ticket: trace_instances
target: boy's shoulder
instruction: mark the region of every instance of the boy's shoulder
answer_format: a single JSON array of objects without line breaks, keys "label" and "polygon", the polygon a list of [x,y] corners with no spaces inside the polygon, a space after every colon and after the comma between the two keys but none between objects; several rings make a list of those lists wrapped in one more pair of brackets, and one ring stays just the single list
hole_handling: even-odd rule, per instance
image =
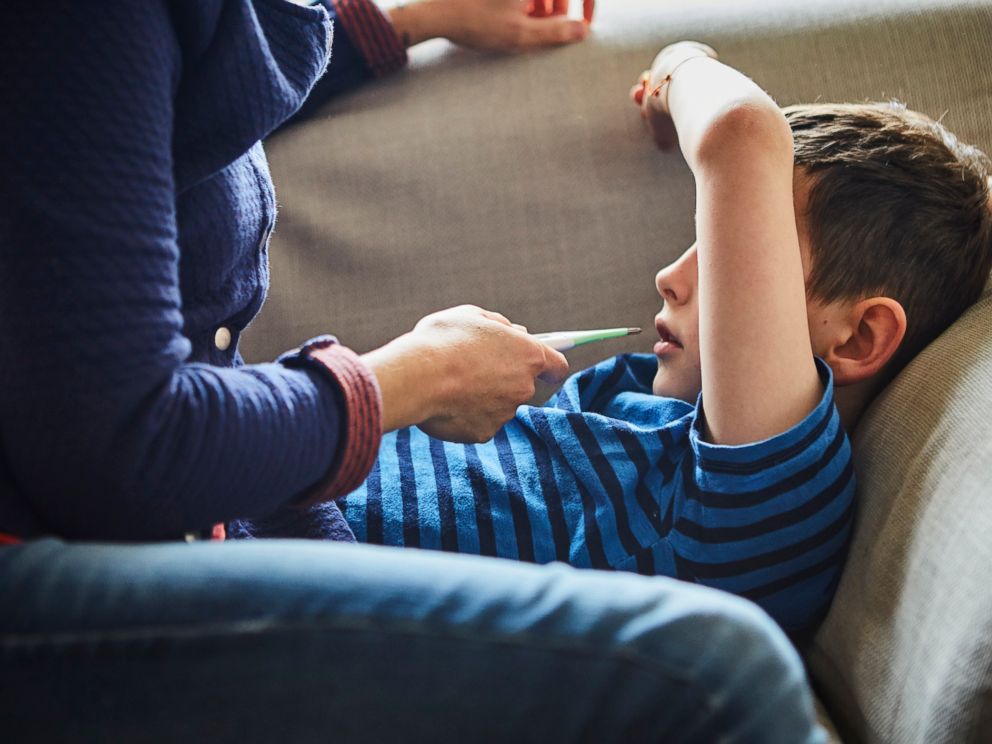
[{"label": "boy's shoulder", "polygon": [[850,444],[834,396],[833,374],[830,367],[821,358],[815,358],[816,369],[822,384],[822,393],[815,407],[801,420],[787,429],[764,439],[737,445],[725,445],[710,443],[703,435],[703,409],[700,401],[695,408],[691,427],[690,438],[699,470],[711,477],[718,474],[756,474],[766,469],[772,469],[787,461],[805,461],[812,464],[825,457],[831,459],[840,452],[845,459],[850,459]]},{"label": "boy's shoulder", "polygon": [[694,406],[684,401],[655,395],[652,391],[652,383],[657,367],[657,358],[650,354],[626,353],[604,360],[569,377],[561,389],[548,402],[547,406],[582,413],[597,414],[639,426],[659,426],[691,416]]},{"label": "boy's shoulder", "polygon": [[692,403],[652,393],[652,380],[657,367],[657,358],[649,354],[622,354],[603,361],[571,376],[545,406],[571,414],[581,414],[601,420],[611,429],[622,427],[644,430],[666,430],[675,437],[668,439],[669,449],[680,440],[687,444],[686,455],[691,451],[702,479],[734,473],[757,473],[796,458],[813,462],[823,457],[832,458],[842,447],[849,458],[849,443],[834,397],[832,370],[818,357],[815,361],[823,392],[816,406],[798,423],[765,439],[738,445],[722,445],[709,442],[704,435],[704,414],[701,397]]}]

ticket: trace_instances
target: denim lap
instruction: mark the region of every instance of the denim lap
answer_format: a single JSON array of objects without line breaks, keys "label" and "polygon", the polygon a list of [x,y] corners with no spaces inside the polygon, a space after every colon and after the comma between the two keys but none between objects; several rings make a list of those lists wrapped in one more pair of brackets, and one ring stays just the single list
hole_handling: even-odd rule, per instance
[{"label": "denim lap", "polygon": [[671,580],[393,548],[298,541],[262,541],[134,546],[79,544],[45,540],[0,549],[0,717],[5,723],[5,742],[68,738],[79,741],[255,740],[320,741],[724,741],[787,742],[820,741],[801,665],[783,635],[759,609],[729,595]]}]

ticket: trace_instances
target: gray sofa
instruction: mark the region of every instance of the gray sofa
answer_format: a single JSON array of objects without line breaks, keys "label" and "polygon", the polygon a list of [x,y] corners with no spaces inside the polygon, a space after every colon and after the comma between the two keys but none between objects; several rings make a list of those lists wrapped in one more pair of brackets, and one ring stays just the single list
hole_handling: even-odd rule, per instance
[{"label": "gray sofa", "polygon": [[[267,306],[241,341],[247,360],[265,360],[319,332],[333,332],[357,350],[367,350],[408,329],[417,318],[434,309],[467,301],[501,311],[533,330],[651,324],[658,305],[652,275],[693,240],[693,195],[690,175],[679,157],[655,152],[626,96],[629,86],[663,44],[686,37],[706,41],[765,86],[779,102],[899,99],[944,121],[958,136],[992,153],[992,3],[943,0],[696,2],[690,6],[661,0],[599,0],[593,38],[578,46],[518,56],[478,55],[436,41],[416,49],[409,70],[331,103],[314,119],[275,136],[267,145],[282,210],[271,248],[273,288]],[[992,742],[992,284],[981,301],[908,367],[873,405],[854,436],[860,510],[849,562],[830,614],[804,652],[827,726],[843,742]],[[574,370],[621,351],[648,351],[647,335],[578,350],[570,355]]]}]

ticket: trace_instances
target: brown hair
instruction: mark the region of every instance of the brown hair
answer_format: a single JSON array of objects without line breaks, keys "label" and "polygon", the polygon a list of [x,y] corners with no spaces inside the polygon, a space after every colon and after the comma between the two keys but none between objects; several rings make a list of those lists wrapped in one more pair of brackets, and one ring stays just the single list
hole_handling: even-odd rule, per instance
[{"label": "brown hair", "polygon": [[992,268],[992,211],[989,203],[992,162],[982,151],[961,143],[939,123],[897,104],[810,104],[783,109],[794,135],[795,163],[812,175],[807,218],[811,241],[812,267],[807,293],[824,302],[884,295],[899,301],[907,314],[907,333],[887,372],[891,376],[950,325],[979,296]]}]

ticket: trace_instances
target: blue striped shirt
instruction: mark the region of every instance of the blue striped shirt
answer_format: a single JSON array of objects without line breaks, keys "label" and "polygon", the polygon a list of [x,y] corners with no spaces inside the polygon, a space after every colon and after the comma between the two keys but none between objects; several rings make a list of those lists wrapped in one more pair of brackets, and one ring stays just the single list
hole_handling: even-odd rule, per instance
[{"label": "blue striped shirt", "polygon": [[809,627],[826,611],[842,567],[854,515],[854,479],[850,446],[833,399],[830,368],[816,360],[825,389],[820,403],[803,421],[780,435],[752,444],[726,447],[705,442],[701,435],[701,407],[650,393],[657,362],[651,355],[621,355],[578,373],[543,407],[523,406],[493,440],[474,446],[435,440],[414,427],[384,436],[379,457],[365,484],[341,502],[345,514],[359,541],[490,555],[541,563],[560,560],[576,566],[666,575],[723,589],[756,601],[789,631]]}]

